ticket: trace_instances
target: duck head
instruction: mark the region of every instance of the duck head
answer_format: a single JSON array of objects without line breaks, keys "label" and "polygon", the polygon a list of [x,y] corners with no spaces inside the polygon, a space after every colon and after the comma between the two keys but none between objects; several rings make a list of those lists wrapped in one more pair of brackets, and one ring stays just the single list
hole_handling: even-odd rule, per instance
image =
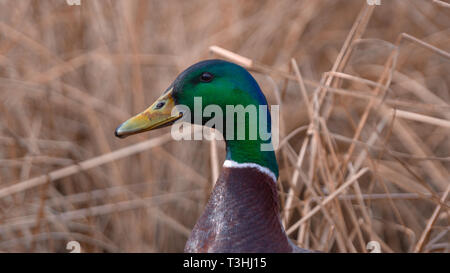
[{"label": "duck head", "polygon": [[[180,74],[161,96],[147,109],[126,121],[116,129],[115,136],[122,138],[135,134],[171,125],[184,116],[184,121],[215,128],[221,132],[226,142],[227,159],[240,163],[254,163],[270,169],[278,178],[278,167],[273,149],[267,149],[267,145],[273,147],[271,143],[271,120],[266,99],[255,80],[247,70],[236,64],[221,60],[206,60],[192,65]],[[222,113],[220,125],[210,122],[212,118],[217,118],[218,111]],[[238,119],[237,109],[244,110],[244,119]],[[251,114],[246,115],[251,109],[255,109],[256,119],[250,119]],[[204,115],[213,105],[217,111],[213,110],[214,114]],[[231,108],[235,111],[232,115],[232,124],[228,119]],[[269,136],[261,136],[261,127],[265,127],[263,131]],[[260,112],[261,105],[265,111]],[[261,149],[262,145],[266,145],[266,148]],[[252,133],[256,130],[256,136]]]}]

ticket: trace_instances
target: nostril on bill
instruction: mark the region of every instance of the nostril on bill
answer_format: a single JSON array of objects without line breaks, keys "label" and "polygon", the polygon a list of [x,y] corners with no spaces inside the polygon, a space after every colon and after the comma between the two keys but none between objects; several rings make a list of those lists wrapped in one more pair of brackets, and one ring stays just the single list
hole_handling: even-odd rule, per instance
[{"label": "nostril on bill", "polygon": [[155,107],[155,109],[161,109],[165,104],[165,102],[161,102],[157,103],[157,105]]}]

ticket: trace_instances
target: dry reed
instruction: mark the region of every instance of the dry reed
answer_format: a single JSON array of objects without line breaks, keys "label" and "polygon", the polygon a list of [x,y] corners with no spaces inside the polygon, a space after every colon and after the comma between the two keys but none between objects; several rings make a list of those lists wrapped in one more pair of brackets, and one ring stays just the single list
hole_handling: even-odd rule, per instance
[{"label": "dry reed", "polygon": [[79,240],[83,252],[181,252],[190,230],[203,209],[224,158],[224,143],[214,141],[176,142],[171,139],[167,129],[143,134],[121,140],[114,137],[114,128],[131,115],[142,110],[161,94],[179,72],[192,63],[207,58],[224,58],[242,65],[253,73],[271,104],[280,104],[280,147],[277,154],[280,169],[279,190],[282,207],[282,221],[289,236],[300,246],[326,252],[368,252],[367,243],[377,241],[383,252],[450,252],[450,209],[448,196],[450,188],[450,27],[449,4],[441,0],[381,1],[381,6],[369,6],[362,0],[313,1],[279,0],[108,1],[88,0],[77,6],[69,6],[62,0],[0,1],[0,178],[0,252],[67,252],[66,243],[72,240]]}]

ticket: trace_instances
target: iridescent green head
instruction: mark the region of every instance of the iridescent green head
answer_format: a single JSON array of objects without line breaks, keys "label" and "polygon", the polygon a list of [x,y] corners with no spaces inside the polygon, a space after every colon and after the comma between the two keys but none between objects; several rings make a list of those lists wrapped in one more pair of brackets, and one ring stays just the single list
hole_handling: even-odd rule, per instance
[{"label": "iridescent green head", "polygon": [[[184,115],[186,121],[215,128],[221,131],[226,142],[227,152],[227,159],[242,163],[255,163],[268,168],[278,177],[278,168],[271,142],[271,120],[266,99],[255,80],[247,70],[236,64],[221,60],[207,60],[195,64],[183,71],[157,101],[146,110],[125,122],[116,129],[116,136],[121,137],[166,126],[173,123]],[[212,122],[213,118],[217,122]]]}]

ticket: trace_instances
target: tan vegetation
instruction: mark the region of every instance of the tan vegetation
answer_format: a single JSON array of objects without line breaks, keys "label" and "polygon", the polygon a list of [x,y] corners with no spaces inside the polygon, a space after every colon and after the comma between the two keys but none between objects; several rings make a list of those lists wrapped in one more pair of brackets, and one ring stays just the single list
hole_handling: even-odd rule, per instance
[{"label": "tan vegetation", "polygon": [[204,141],[176,142],[170,136],[169,128],[121,139],[114,138],[114,130],[122,121],[145,108],[165,90],[178,73],[191,64],[205,58],[223,58],[237,62],[252,71],[271,104],[280,104],[281,147],[277,152],[280,169],[279,189],[282,206],[282,220],[290,237],[300,246],[326,252],[369,252],[366,247],[369,241],[379,242],[382,252],[450,252],[450,215],[448,194],[450,189],[450,5],[443,1],[419,0],[381,0],[381,6],[368,6],[364,0],[290,0],[156,1],[82,0],[81,6],[69,6],[63,0],[0,1],[0,252],[67,252],[66,245],[71,239],[80,242],[82,252],[181,252],[190,231],[203,209],[224,156],[224,143]]}]

